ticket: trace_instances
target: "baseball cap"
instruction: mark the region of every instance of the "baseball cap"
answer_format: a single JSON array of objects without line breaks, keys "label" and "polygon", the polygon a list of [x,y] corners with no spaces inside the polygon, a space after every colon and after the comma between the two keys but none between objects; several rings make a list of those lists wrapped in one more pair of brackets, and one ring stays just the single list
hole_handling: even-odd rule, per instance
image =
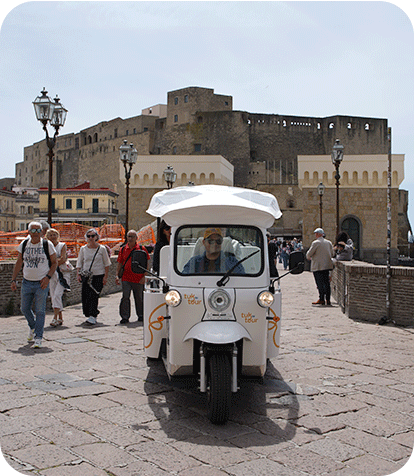
[{"label": "baseball cap", "polygon": [[314,233],[317,233],[323,235],[325,234],[324,230],[321,228],[316,228],[314,231]]},{"label": "baseball cap", "polygon": [[218,235],[222,236],[222,232],[221,229],[217,228],[207,228],[205,231],[204,235],[204,239],[205,239],[214,234],[218,234]]}]

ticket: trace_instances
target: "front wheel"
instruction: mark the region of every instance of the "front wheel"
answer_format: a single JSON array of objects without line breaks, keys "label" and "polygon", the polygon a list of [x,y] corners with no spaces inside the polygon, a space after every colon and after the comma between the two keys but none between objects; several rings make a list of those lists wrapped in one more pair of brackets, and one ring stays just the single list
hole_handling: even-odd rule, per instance
[{"label": "front wheel", "polygon": [[228,420],[231,400],[231,365],[229,355],[222,353],[215,354],[212,354],[209,359],[209,377],[208,400],[208,417],[213,424],[223,424]]}]

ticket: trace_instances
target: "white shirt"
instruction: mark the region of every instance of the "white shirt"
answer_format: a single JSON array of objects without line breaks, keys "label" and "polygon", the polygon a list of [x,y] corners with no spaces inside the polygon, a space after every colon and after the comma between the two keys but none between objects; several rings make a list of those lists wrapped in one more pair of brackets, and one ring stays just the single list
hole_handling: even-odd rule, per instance
[{"label": "white shirt", "polygon": [[89,248],[85,245],[81,247],[79,254],[76,267],[84,270],[89,271],[93,258],[97,252],[96,256],[91,269],[93,275],[101,275],[105,274],[105,267],[110,266],[111,262],[107,250],[104,246],[100,245],[99,244],[99,248]]},{"label": "white shirt", "polygon": [[[23,259],[23,278],[32,281],[40,281],[47,275],[50,269],[49,263],[43,247],[43,242],[42,238],[38,244],[33,244],[29,236],[25,250],[22,257]],[[44,240],[48,243],[49,251],[50,256],[57,253],[53,245],[49,240]],[[23,245],[23,241],[18,247],[18,251],[22,254]]]}]

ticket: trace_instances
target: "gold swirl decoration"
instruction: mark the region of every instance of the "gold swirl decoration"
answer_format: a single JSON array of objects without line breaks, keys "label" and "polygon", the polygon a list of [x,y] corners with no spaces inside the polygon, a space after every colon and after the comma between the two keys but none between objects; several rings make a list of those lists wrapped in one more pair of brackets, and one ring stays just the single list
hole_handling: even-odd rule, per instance
[{"label": "gold swirl decoration", "polygon": [[268,328],[268,331],[274,331],[273,334],[273,342],[276,347],[279,348],[279,345],[277,345],[276,340],[276,333],[278,329],[278,327],[277,322],[281,320],[280,319],[273,310],[273,309],[270,308],[271,313],[273,314],[273,318],[271,322],[272,326]]},{"label": "gold swirl decoration", "polygon": [[159,316],[155,318],[157,319],[151,320],[151,319],[156,312],[162,307],[167,305],[164,303],[155,308],[152,312],[149,317],[149,323],[148,327],[151,337],[149,344],[145,346],[145,348],[149,348],[152,344],[154,338],[152,330],[158,331],[162,330],[163,326],[163,324],[164,316]]}]

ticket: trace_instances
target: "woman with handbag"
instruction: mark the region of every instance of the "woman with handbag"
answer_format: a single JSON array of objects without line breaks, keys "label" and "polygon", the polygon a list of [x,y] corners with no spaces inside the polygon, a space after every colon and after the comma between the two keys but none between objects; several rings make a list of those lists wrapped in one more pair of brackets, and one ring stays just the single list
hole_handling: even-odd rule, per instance
[{"label": "woman with handbag", "polygon": [[103,287],[107,282],[109,270],[111,262],[106,248],[98,243],[100,237],[96,229],[92,228],[86,232],[85,237],[88,243],[81,247],[78,257],[76,268],[77,268],[77,280],[82,283],[82,305],[83,313],[86,318],[85,325],[95,325],[97,322],[97,317],[99,313],[98,306],[99,295]]},{"label": "woman with handbag", "polygon": [[50,324],[53,328],[62,325],[63,321],[62,310],[63,312],[63,306],[62,297],[65,289],[70,290],[70,274],[73,267],[67,258],[67,248],[66,243],[60,241],[60,234],[58,230],[51,228],[47,230],[45,237],[52,242],[55,247],[57,256],[57,262],[58,266],[49,283],[49,289],[54,315],[52,322]]}]

